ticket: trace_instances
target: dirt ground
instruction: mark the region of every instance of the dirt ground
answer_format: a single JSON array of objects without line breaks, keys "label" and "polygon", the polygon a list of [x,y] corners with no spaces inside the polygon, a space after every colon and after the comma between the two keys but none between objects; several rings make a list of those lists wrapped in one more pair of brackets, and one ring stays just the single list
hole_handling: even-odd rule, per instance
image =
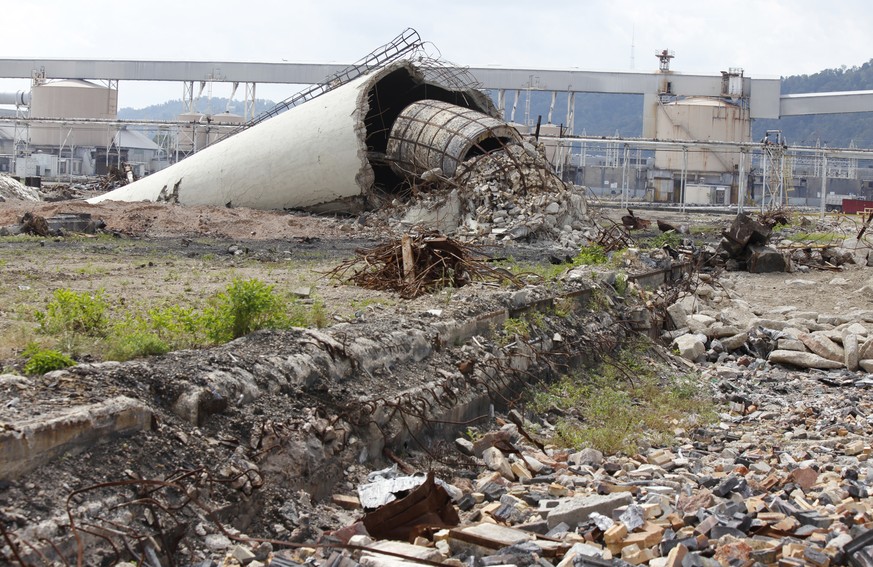
[{"label": "dirt ground", "polygon": [[[174,305],[196,307],[227,287],[235,279],[256,278],[304,302],[316,300],[324,303],[328,324],[345,321],[357,321],[386,312],[419,312],[445,307],[453,292],[425,296],[411,301],[399,299],[396,294],[343,285],[326,273],[355,254],[355,249],[373,247],[386,239],[383,228],[363,225],[359,218],[315,216],[303,213],[205,207],[186,207],[168,204],[107,202],[95,206],[79,201],[40,203],[10,200],[0,205],[0,227],[18,224],[26,211],[48,218],[63,213],[87,213],[106,224],[97,234],[72,234],[64,237],[0,236],[0,270],[3,282],[0,292],[0,367],[11,364],[31,342],[45,343],[45,338],[36,333],[35,311],[44,309],[56,289],[64,288],[79,292],[102,290],[115,312],[144,312],[147,308]],[[518,259],[542,259],[542,247],[515,247],[509,253]],[[504,256],[507,251],[481,250]]]},{"label": "dirt ground", "polygon": [[[80,201],[44,203],[10,200],[0,205],[0,227],[17,224],[26,211],[49,218],[60,213],[88,213],[106,224],[102,234],[44,238],[24,236],[0,238],[0,270],[4,276],[0,296],[0,361],[14,359],[35,336],[34,310],[42,309],[56,288],[68,288],[79,292],[103,289],[114,307],[127,309],[176,304],[194,306],[223,289],[235,278],[257,278],[282,290],[325,302],[329,323],[356,319],[383,311],[416,312],[443,307],[451,294],[428,296],[412,301],[400,300],[393,294],[345,286],[325,276],[326,272],[354,254],[355,249],[374,246],[385,238],[384,226],[366,226],[373,221],[346,217],[323,217],[300,213],[207,207],[187,207],[169,204],[105,202],[96,206]],[[722,279],[752,305],[785,306],[836,314],[873,307],[873,292],[863,287],[873,282],[867,270],[850,264],[841,270],[751,275],[744,272],[724,273]],[[689,237],[699,245],[717,244],[720,232],[731,223],[732,216],[694,212],[636,211],[641,218],[657,218],[692,229]],[[548,246],[536,245],[484,251],[493,255],[545,262]],[[857,230],[856,224],[843,222],[841,230],[847,237]],[[808,230],[835,230],[829,218],[821,227],[811,226]],[[616,219],[625,211],[607,210],[604,217]],[[812,215],[812,226],[819,220]]]}]

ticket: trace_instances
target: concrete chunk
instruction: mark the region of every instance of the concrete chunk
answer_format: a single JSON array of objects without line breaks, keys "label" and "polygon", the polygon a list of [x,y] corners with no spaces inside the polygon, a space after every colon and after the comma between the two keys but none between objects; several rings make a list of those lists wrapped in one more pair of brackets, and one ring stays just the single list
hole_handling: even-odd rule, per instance
[{"label": "concrete chunk", "polygon": [[843,363],[825,358],[813,353],[782,350],[775,350],[769,354],[768,360],[772,363],[788,364],[804,368],[833,369],[843,368]]},{"label": "concrete chunk", "polygon": [[855,371],[859,369],[859,344],[858,335],[850,333],[843,338],[844,362],[848,370]]},{"label": "concrete chunk", "polygon": [[725,337],[720,340],[722,344],[726,351],[730,352],[736,350],[740,348],[745,344],[748,339],[748,333],[743,332],[729,337]]},{"label": "concrete chunk", "polygon": [[843,363],[845,356],[844,349],[835,342],[823,334],[817,333],[808,334],[804,333],[798,337],[809,350],[819,356],[824,358]]},{"label": "concrete chunk", "polygon": [[748,261],[748,271],[751,273],[762,273],[783,272],[787,270],[787,265],[783,254],[774,248],[767,246],[749,246],[752,255]]},{"label": "concrete chunk", "polygon": [[116,435],[121,435],[149,429],[152,421],[152,412],[147,406],[132,398],[120,396],[102,402],[64,409],[49,415],[35,417],[12,424],[0,434],[0,479],[13,479],[42,465],[69,450],[89,446]]},{"label": "concrete chunk", "polygon": [[584,497],[577,497],[562,501],[559,505],[551,510],[548,515],[547,520],[550,529],[564,521],[571,526],[575,526],[580,522],[587,520],[592,511],[611,517],[614,510],[619,507],[628,505],[634,500],[629,492],[604,495],[595,495]]},{"label": "concrete chunk", "polygon": [[678,349],[681,357],[691,361],[694,361],[703,356],[706,350],[704,341],[696,334],[686,334],[675,339],[674,343]]}]

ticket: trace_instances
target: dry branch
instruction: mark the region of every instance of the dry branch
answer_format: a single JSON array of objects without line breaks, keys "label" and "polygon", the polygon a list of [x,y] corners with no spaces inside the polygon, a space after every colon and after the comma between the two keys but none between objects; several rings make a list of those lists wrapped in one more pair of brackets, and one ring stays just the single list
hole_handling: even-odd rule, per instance
[{"label": "dry branch", "polygon": [[414,235],[408,234],[401,238],[373,248],[356,250],[356,257],[344,262],[329,272],[329,276],[369,289],[395,291],[408,300],[446,287],[461,287],[473,281],[508,281],[518,286],[524,285],[518,278],[503,270],[495,269],[486,264],[487,257],[472,246],[467,245],[435,232]]}]

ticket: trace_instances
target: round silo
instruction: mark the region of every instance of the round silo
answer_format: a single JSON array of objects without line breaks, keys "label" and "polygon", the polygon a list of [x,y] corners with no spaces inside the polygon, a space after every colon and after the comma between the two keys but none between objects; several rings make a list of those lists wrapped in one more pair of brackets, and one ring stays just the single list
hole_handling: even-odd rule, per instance
[{"label": "round silo", "polygon": [[[113,120],[117,118],[117,90],[82,80],[58,80],[34,85],[31,90],[31,102],[30,113],[32,118],[88,118]],[[30,127],[30,144],[36,146],[58,146],[62,145],[91,146],[105,146],[111,142],[115,132],[106,126],[91,126],[83,124],[67,125],[35,124]]]}]

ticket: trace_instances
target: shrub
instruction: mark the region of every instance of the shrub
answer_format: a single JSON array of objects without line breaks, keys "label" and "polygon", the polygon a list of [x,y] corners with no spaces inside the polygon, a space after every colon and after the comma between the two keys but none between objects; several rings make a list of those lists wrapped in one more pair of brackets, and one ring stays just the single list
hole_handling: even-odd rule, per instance
[{"label": "shrub", "polygon": [[273,287],[257,279],[244,280],[234,279],[233,283],[226,290],[215,297],[212,306],[205,311],[204,318],[208,338],[217,343],[224,342],[244,336],[256,330],[266,328],[282,328],[288,325],[285,301],[274,292]]},{"label": "shrub", "polygon": [[90,294],[86,292],[77,292],[63,288],[55,291],[52,300],[48,303],[44,312],[39,311],[35,314],[41,332],[49,334],[62,334],[67,333],[94,336],[103,336],[108,326],[107,310],[108,306],[102,289]]},{"label": "shrub", "polygon": [[29,357],[24,366],[24,373],[30,375],[41,375],[51,371],[62,369],[71,366],[75,365],[75,361],[68,356],[58,351],[46,349],[40,349],[32,347],[25,351],[25,356]]}]

